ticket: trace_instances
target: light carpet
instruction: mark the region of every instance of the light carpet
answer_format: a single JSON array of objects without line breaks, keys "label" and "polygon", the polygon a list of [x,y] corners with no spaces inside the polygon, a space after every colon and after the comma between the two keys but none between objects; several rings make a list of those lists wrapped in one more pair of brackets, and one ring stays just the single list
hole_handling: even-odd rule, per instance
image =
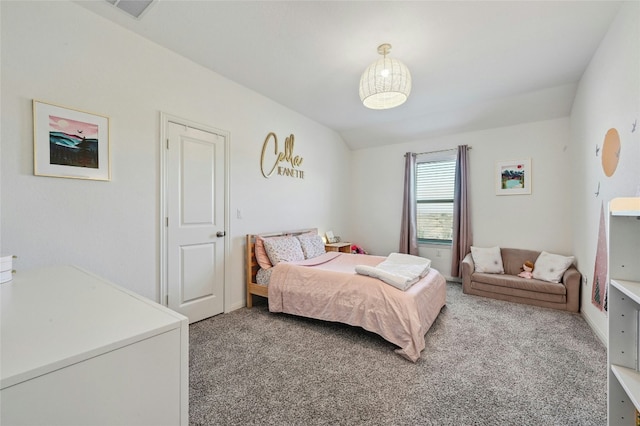
[{"label": "light carpet", "polygon": [[606,425],[606,350],[580,315],[463,294],[459,283],[447,283],[447,303],[426,336],[426,348],[415,365],[394,353],[395,346],[376,335],[359,328],[287,315],[269,313],[265,303],[218,316],[190,325],[190,424],[198,425],[486,425]]}]

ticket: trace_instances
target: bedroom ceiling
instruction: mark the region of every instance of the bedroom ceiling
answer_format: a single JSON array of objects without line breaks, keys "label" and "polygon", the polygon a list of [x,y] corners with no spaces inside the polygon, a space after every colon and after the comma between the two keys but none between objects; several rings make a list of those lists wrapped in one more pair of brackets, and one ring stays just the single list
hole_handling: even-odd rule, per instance
[{"label": "bedroom ceiling", "polygon": [[[516,1],[510,2],[478,1],[392,1],[380,2],[358,1],[220,1],[156,0],[138,20],[110,5],[107,1],[76,2],[88,9],[279,103],[337,131],[352,149],[356,149],[424,139],[436,136],[567,116],[570,112],[578,81],[620,7],[618,1]],[[386,42],[393,46],[390,56],[402,60],[412,72],[413,84],[411,95],[405,104],[390,110],[369,110],[361,104],[358,94],[359,78],[364,69],[378,57],[376,46]]]}]

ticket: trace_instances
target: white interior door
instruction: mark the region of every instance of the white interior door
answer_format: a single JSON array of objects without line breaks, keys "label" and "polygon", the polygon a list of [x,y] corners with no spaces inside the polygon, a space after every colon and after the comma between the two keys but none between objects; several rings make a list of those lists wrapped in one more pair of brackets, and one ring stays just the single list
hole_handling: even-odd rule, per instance
[{"label": "white interior door", "polygon": [[224,312],[224,299],[225,213],[225,137],[212,132],[204,131],[169,121],[167,132],[166,172],[167,284],[168,307],[188,317],[190,323]]}]

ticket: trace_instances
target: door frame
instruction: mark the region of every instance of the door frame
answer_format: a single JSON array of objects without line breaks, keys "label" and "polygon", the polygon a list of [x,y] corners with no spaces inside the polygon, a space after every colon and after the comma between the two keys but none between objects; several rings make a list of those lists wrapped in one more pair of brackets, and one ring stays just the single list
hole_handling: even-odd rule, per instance
[{"label": "door frame", "polygon": [[169,122],[223,136],[225,140],[224,145],[225,149],[224,164],[225,168],[224,177],[224,230],[225,234],[224,265],[223,302],[223,312],[227,313],[228,304],[226,298],[229,293],[228,288],[230,273],[229,266],[231,241],[230,220],[230,132],[192,121],[166,113],[160,111],[160,193],[159,200],[160,204],[158,221],[160,241],[159,266],[160,284],[159,292],[160,304],[168,307],[168,264],[167,260],[168,246],[166,191],[167,191],[167,160],[168,128]]}]

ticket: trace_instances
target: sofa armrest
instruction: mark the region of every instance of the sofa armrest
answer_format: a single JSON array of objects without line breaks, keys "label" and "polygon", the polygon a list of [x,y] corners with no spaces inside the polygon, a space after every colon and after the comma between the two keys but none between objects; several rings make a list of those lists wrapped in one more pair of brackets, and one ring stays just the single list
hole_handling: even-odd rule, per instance
[{"label": "sofa armrest", "polygon": [[462,262],[462,274],[463,292],[466,293],[471,287],[471,276],[475,270],[475,265],[471,253],[468,253],[465,257]]},{"label": "sofa armrest", "polygon": [[566,310],[570,312],[579,312],[580,304],[581,275],[581,274],[573,265],[565,271],[562,281],[566,288]]}]

